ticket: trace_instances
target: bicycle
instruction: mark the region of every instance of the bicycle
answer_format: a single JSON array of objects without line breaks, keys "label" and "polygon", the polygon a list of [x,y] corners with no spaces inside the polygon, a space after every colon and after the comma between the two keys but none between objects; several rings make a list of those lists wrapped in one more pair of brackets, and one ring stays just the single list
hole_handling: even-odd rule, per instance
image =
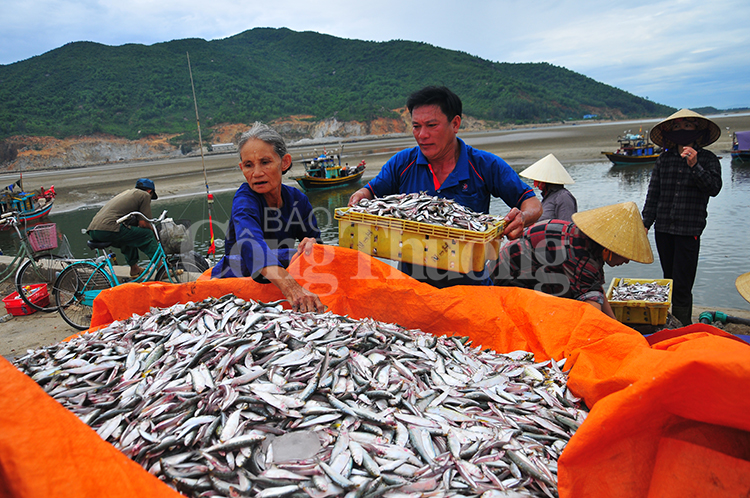
[{"label": "bicycle", "polygon": [[[58,310],[51,302],[52,288],[57,276],[72,259],[72,255],[68,253],[64,255],[53,254],[51,251],[58,248],[56,224],[50,223],[37,225],[28,230],[21,230],[17,212],[11,211],[1,214],[0,219],[0,224],[7,228],[9,226],[15,230],[19,240],[19,249],[10,263],[0,274],[0,282],[4,282],[15,274],[14,283],[18,294],[25,304],[36,311],[50,312]],[[63,237],[65,244],[68,240]]]},{"label": "bicycle", "polygon": [[[107,242],[97,242],[89,240],[86,244],[96,251],[96,259],[76,262],[69,265],[61,272],[54,283],[53,292],[55,302],[64,321],[76,329],[85,330],[90,327],[94,300],[101,291],[126,283],[119,279],[112,262],[115,256],[111,250],[103,251],[112,245]],[[150,223],[158,244],[157,251],[142,273],[137,277],[126,280],[130,282],[144,282],[154,277],[156,281],[179,283],[195,280],[209,266],[207,261],[196,253],[168,256],[164,249],[156,225],[165,221],[166,209],[159,218],[150,219],[139,212],[133,212],[118,219],[117,223],[125,223],[133,217],[142,219]]]}]

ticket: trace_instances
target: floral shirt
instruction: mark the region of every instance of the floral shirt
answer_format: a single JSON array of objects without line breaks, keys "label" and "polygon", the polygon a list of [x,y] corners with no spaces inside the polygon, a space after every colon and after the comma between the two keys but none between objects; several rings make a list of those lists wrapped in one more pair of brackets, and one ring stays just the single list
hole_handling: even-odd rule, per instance
[{"label": "floral shirt", "polygon": [[497,267],[494,273],[494,285],[525,287],[561,297],[565,297],[585,301],[594,301],[602,305],[604,301],[604,279],[602,247],[582,233],[574,223],[558,220],[550,220],[537,223],[526,228],[520,238],[509,242],[501,248]]}]

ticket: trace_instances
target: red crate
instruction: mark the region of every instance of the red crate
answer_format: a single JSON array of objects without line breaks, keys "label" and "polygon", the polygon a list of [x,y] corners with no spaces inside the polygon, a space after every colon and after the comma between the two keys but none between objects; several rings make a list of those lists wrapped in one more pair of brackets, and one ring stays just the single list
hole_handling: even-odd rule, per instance
[{"label": "red crate", "polygon": [[[37,311],[27,305],[19,295],[18,292],[14,292],[2,300],[8,313],[14,316],[19,316],[28,315]],[[45,307],[49,305],[49,296],[46,284],[36,284],[28,286],[28,295],[31,301],[41,307]]]}]

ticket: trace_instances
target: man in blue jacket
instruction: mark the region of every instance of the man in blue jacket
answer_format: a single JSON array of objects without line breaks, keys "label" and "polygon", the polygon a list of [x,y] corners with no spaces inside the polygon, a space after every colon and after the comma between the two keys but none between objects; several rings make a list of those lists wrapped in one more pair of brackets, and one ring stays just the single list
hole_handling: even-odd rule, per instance
[{"label": "man in blue jacket", "polygon": [[[490,196],[499,197],[512,209],[505,217],[506,225],[503,234],[510,239],[518,238],[525,227],[535,223],[542,213],[541,203],[536,197],[533,191],[504,160],[493,154],[473,148],[456,136],[461,123],[462,105],[460,98],[448,88],[430,86],[413,93],[407,100],[407,106],[412,116],[413,135],[419,146],[398,152],[387,162],[376,177],[350,197],[349,206],[353,206],[362,199],[371,199],[397,193],[425,192],[429,195],[451,199],[477,212],[489,213]],[[487,271],[464,274],[402,263],[399,269],[415,278],[440,288],[455,285],[492,285]]]}]

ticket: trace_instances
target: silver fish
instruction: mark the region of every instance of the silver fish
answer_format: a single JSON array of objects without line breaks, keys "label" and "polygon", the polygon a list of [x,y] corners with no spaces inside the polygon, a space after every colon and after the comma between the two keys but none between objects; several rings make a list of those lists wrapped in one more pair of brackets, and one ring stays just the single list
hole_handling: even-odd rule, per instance
[{"label": "silver fish", "polygon": [[355,320],[330,313],[298,313],[281,309],[280,304],[245,301],[230,295],[151,311],[110,325],[62,344],[34,350],[15,360],[14,365],[41,385],[44,390],[138,464],[187,496],[242,494],[272,497],[307,495],[312,497],[350,494],[351,498],[383,495],[492,496],[555,496],[558,458],[588,412],[567,387],[563,360],[535,363],[532,353],[518,350],[505,355],[473,346],[467,338],[441,337],[369,319]]}]

